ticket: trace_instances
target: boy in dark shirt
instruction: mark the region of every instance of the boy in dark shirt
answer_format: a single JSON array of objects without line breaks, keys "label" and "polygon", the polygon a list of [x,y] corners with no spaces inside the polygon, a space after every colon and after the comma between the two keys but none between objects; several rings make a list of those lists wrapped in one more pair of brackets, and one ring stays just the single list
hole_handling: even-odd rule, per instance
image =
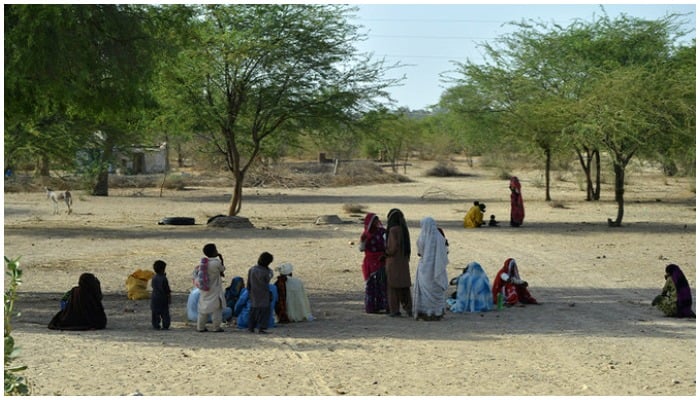
[{"label": "boy in dark shirt", "polygon": [[273,260],[273,255],[267,252],[263,252],[259,257],[257,264],[249,269],[248,273],[247,286],[251,308],[248,330],[252,333],[257,326],[259,334],[265,334],[268,327],[270,316],[270,295],[269,283],[273,276],[273,273],[269,266]]},{"label": "boy in dark shirt", "polygon": [[158,330],[168,330],[171,322],[169,310],[169,306],[171,302],[171,292],[165,271],[166,263],[160,259],[154,262],[153,268],[156,274],[153,278],[151,283],[152,287],[151,301],[152,321],[152,328]]}]

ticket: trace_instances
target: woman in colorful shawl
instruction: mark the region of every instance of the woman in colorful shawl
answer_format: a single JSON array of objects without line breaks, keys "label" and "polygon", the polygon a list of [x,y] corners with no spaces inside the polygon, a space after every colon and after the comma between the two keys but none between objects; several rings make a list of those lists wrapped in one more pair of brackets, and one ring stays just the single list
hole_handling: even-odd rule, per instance
[{"label": "woman in colorful shawl", "polygon": [[364,223],[364,229],[361,235],[359,248],[364,254],[362,269],[363,276],[365,283],[365,311],[368,313],[376,313],[384,310],[388,310],[387,301],[387,283],[385,267],[385,257],[384,253],[386,249],[385,240],[386,230],[383,226],[377,215],[373,213],[369,213],[365,216]]},{"label": "woman in colorful shawl", "polygon": [[445,236],[439,231],[435,220],[431,217],[426,217],[421,220],[421,230],[417,242],[417,251],[420,258],[416,273],[413,300],[414,319],[433,320],[438,320],[443,317],[446,303],[445,292],[448,286],[448,280],[446,268],[449,262]]},{"label": "woman in colorful shawl", "polygon": [[462,275],[457,278],[457,290],[455,299],[448,299],[447,301],[451,311],[456,313],[473,312],[483,312],[493,310],[493,305],[491,287],[489,280],[485,272],[479,263],[475,262],[470,262],[466,267]]},{"label": "woman in colorful shawl", "polygon": [[391,317],[401,317],[400,307],[402,307],[409,317],[413,314],[411,295],[411,280],[409,264],[410,260],[411,248],[409,231],[403,213],[398,209],[394,208],[389,211],[387,219],[387,224],[386,261],[385,265],[387,278],[388,305]]},{"label": "woman in colorful shawl", "polygon": [[66,307],[55,315],[50,322],[48,326],[49,329],[64,330],[84,330],[103,329],[106,327],[107,319],[102,303],[102,295],[100,282],[92,273],[84,273],[80,276],[78,286],[72,288],[68,297]]},{"label": "woman in colorful shawl", "polygon": [[510,178],[510,183],[509,187],[511,192],[511,206],[510,225],[514,227],[518,227],[522,225],[525,216],[524,205],[521,190],[521,185],[517,177],[514,176]]},{"label": "woman in colorful shawl", "polygon": [[696,316],[692,309],[692,294],[687,280],[681,269],[676,264],[668,264],[665,270],[665,277],[666,281],[662,291],[661,295],[656,296],[652,303],[667,316],[672,317],[682,317],[695,318]]},{"label": "woman in colorful shawl", "polygon": [[505,260],[504,265],[497,273],[492,288],[492,300],[494,304],[498,304],[498,296],[500,293],[503,297],[505,305],[512,306],[519,303],[528,304],[539,304],[535,298],[528,292],[528,283],[520,278],[517,263],[512,257]]}]

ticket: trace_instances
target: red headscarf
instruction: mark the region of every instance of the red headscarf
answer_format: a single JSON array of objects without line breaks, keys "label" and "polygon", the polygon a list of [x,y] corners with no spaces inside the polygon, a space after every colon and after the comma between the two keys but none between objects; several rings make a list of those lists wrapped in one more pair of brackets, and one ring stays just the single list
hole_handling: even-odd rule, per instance
[{"label": "red headscarf", "polygon": [[377,219],[378,227],[382,227],[381,221],[379,220],[377,215],[374,213],[367,213],[367,214],[364,219],[364,229],[362,234],[361,237],[362,240],[365,240],[372,236],[373,232],[370,232],[371,228],[375,219],[376,221]]}]

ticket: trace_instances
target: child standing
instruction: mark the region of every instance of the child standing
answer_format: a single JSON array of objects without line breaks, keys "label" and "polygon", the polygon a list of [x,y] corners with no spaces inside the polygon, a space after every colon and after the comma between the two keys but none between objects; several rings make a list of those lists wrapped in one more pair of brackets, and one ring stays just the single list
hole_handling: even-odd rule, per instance
[{"label": "child standing", "polygon": [[224,293],[221,280],[224,275],[225,268],[222,255],[218,251],[214,243],[209,243],[204,246],[203,251],[205,258],[201,259],[199,264],[206,263],[207,271],[208,289],[200,288],[200,295],[198,303],[197,332],[207,332],[206,323],[211,316],[213,332],[223,332],[221,325],[223,308],[226,304]]},{"label": "child standing", "polygon": [[273,276],[273,272],[269,267],[273,260],[273,255],[267,252],[263,252],[259,257],[257,264],[249,269],[248,273],[247,286],[251,308],[248,330],[252,333],[257,326],[259,334],[264,334],[268,328],[271,310],[270,311],[271,297],[269,284]]},{"label": "child standing", "polygon": [[152,287],[151,303],[152,319],[152,328],[158,330],[168,330],[171,322],[169,310],[169,306],[171,302],[171,292],[165,271],[166,267],[166,263],[162,260],[158,260],[153,263],[153,268],[156,274],[153,278],[151,283]]}]

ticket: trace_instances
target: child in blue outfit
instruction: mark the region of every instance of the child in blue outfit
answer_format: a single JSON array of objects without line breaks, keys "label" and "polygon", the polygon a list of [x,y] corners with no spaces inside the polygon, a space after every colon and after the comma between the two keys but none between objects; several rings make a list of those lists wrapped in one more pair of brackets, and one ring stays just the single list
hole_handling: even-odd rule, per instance
[{"label": "child in blue outfit", "polygon": [[[247,287],[243,288],[233,310],[233,316],[237,318],[236,326],[240,329],[246,328],[250,329],[251,304]],[[277,288],[273,283],[268,285],[271,297],[270,302],[270,311],[267,328],[271,328],[275,327],[275,314],[274,312],[275,306],[278,300],[278,292]]]},{"label": "child in blue outfit", "polygon": [[162,329],[165,330],[169,329],[171,321],[170,317],[169,306],[171,302],[171,292],[165,271],[166,263],[160,259],[154,262],[153,268],[156,274],[152,279],[151,285],[152,285],[151,303],[150,303],[152,314],[152,328],[158,330]]}]

